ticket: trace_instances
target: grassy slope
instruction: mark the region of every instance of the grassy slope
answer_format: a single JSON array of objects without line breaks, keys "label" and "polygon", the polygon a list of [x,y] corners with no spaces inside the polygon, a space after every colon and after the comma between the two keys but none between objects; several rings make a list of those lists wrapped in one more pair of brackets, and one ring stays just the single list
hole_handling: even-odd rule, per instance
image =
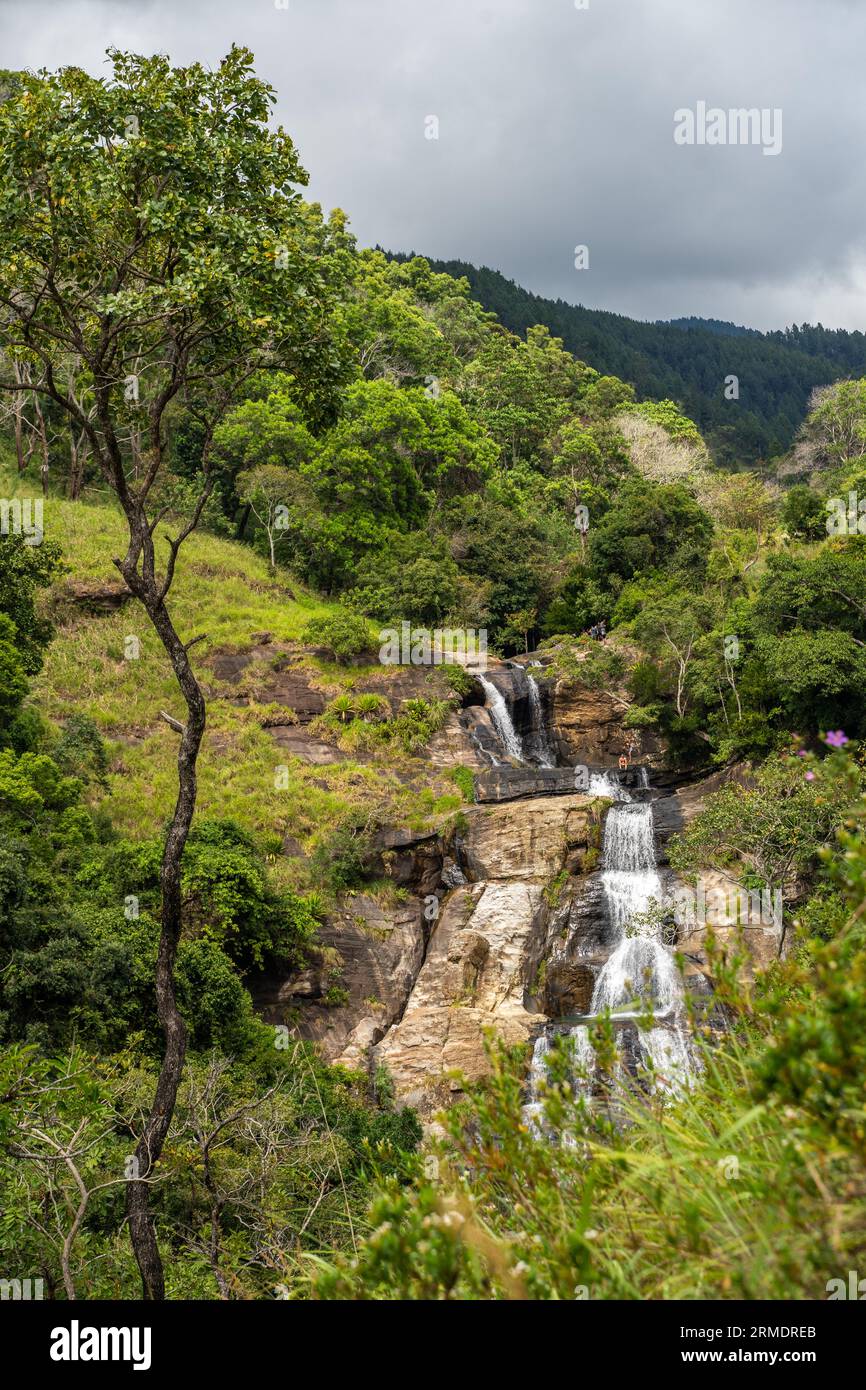
[{"label": "grassy slope", "polygon": [[[329,766],[309,766],[286,754],[260,724],[262,707],[232,704],[240,689],[215,678],[208,659],[217,650],[249,648],[254,633],[271,632],[275,643],[296,642],[308,620],[332,607],[306,593],[284,573],[272,580],[265,561],[245,546],[204,533],[192,535],[182,551],[168,607],[183,640],[205,633],[190,655],[208,697],[208,725],[199,763],[199,816],[229,817],[267,838],[267,848],[278,855],[284,835],[296,836],[307,848],[351,806],[385,804],[389,820],[420,825],[434,809],[437,799],[421,774],[412,778],[416,791],[384,761],[373,764],[349,761]],[[55,610],[57,633],[32,696],[42,713],[55,722],[79,711],[95,719],[112,752],[110,786],[103,803],[119,833],[138,838],[152,834],[171,812],[176,791],[175,755],[178,738],[158,716],[162,708],[181,719],[185,712],[168,662],[141,609],[133,599],[119,612],[94,617],[62,601],[69,582],[118,580],[112,557],[123,552],[124,525],[117,509],[105,503],[47,499],[45,507],[45,536],[59,542],[71,572],[57,583],[48,601]],[[304,656],[311,684],[331,696],[370,672],[354,667],[350,672]],[[303,860],[284,860],[276,866],[277,877],[304,881]],[[124,639],[130,634],[140,638],[140,660],[124,660]],[[274,789],[276,767],[289,766],[288,788]],[[15,482],[0,476],[0,495],[14,496]],[[157,531],[157,554],[164,553],[169,526]],[[244,673],[243,693],[255,687],[255,667]]]}]

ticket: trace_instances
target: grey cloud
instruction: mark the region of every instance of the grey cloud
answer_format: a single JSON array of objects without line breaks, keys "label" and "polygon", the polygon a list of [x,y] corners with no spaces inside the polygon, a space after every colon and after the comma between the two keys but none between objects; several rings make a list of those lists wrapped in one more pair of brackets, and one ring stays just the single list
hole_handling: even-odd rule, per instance
[{"label": "grey cloud", "polygon": [[[254,49],[258,70],[278,92],[277,113],[297,142],[315,197],[346,209],[360,241],[491,264],[536,291],[649,319],[696,312],[766,327],[808,320],[856,328],[866,320],[866,243],[864,223],[866,108],[859,69],[866,36],[866,6],[841,0],[627,0],[592,0],[583,12],[570,0],[295,0],[283,11],[270,0],[149,0],[67,0],[0,3],[0,30],[5,65],[38,67],[74,62],[99,71],[107,44],[215,63],[234,40]],[[776,159],[753,147],[678,147],[673,140],[674,111],[700,101],[719,107],[779,107],[783,113],[783,149]],[[589,244],[591,269],[577,273],[572,260],[576,243]],[[424,139],[424,118],[439,117],[440,139]]]}]

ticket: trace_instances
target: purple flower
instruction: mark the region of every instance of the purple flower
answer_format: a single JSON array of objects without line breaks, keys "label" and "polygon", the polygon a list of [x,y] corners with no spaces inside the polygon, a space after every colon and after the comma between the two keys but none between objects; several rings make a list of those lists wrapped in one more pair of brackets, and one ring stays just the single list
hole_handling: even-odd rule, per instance
[{"label": "purple flower", "polygon": [[812,771],[807,771],[805,774],[805,780],[810,781],[815,780],[815,773]]},{"label": "purple flower", "polygon": [[807,750],[803,749],[799,749],[796,755],[801,758],[809,756]]},{"label": "purple flower", "polygon": [[841,729],[836,731],[829,731],[825,736],[824,740],[830,747],[837,748],[842,748],[850,741]]}]

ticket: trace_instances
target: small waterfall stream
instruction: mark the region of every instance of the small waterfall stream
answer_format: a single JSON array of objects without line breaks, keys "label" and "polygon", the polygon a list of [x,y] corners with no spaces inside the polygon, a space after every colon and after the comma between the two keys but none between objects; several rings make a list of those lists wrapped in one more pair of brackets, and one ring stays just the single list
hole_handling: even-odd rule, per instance
[{"label": "small waterfall stream", "polygon": [[591,1007],[593,1015],[605,1009],[616,1012],[637,998],[666,1012],[676,1000],[680,981],[672,956],[659,939],[656,923],[634,920],[647,913],[652,903],[661,904],[663,893],[657,866],[652,806],[649,802],[635,803],[616,779],[606,775],[590,779],[590,790],[599,795],[610,796],[611,784],[615,789],[614,804],[606,815],[602,881],[608,919],[614,936],[614,949],[596,981]]},{"label": "small waterfall stream", "polygon": [[[695,1065],[683,1015],[683,985],[672,950],[661,941],[659,917],[652,911],[654,904],[663,907],[664,893],[658,867],[652,804],[648,801],[635,801],[612,772],[591,775],[589,792],[613,800],[605,821],[601,877],[604,906],[612,948],[597,977],[587,1019],[608,1010],[615,1019],[630,1020],[636,1028],[640,1059],[650,1075],[652,1087],[675,1094],[687,1086]],[[530,1100],[526,1114],[537,1132],[541,1110],[540,1089],[546,1074],[545,1060],[550,1049],[553,1028],[548,1028],[535,1043],[530,1075]],[[592,1072],[592,1050],[585,1021],[568,1031],[577,1039],[581,1063]],[[635,1020],[651,1006],[655,1022],[651,1028],[641,1028]],[[576,1080],[576,1089],[588,1096],[592,1084]],[[645,767],[640,768],[641,791],[650,785]]]},{"label": "small waterfall stream", "polygon": [[494,684],[481,673],[477,673],[477,678],[485,693],[485,703],[506,755],[522,763],[524,762],[522,742],[514,726],[504,697]]},{"label": "small waterfall stream", "polygon": [[540,692],[537,682],[529,670],[524,670],[528,684],[531,713],[531,731],[527,738],[528,752],[533,761],[543,768],[552,768],[556,766],[556,761],[549,742]]}]

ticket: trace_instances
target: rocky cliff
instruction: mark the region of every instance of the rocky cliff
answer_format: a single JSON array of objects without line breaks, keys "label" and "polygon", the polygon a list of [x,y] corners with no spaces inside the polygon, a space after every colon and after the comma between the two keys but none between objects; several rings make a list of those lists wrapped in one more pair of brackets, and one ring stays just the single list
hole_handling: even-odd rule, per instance
[{"label": "rocky cliff", "polygon": [[547,799],[534,799],[472,810],[459,850],[460,868],[467,881],[450,890],[441,903],[423,963],[402,1016],[375,1050],[375,1060],[388,1066],[399,1094],[426,1115],[461,1088],[455,1071],[471,1079],[485,1072],[484,1032],[490,1028],[510,1044],[527,1041],[543,1020],[536,1003],[539,970],[547,952],[559,876],[581,876],[583,855],[598,836],[600,808],[591,796],[573,795]]},{"label": "rocky cliff", "polygon": [[[550,1021],[588,1014],[595,985],[612,949],[600,857],[608,800],[587,790],[587,776],[609,772],[635,737],[623,727],[624,694],[592,690],[538,667],[531,673],[516,662],[488,670],[486,680],[499,692],[522,754],[518,759],[502,740],[502,706],[477,682],[428,746],[428,766],[439,771],[461,765],[475,772],[475,801],[444,829],[422,832],[384,825],[372,842],[370,875],[394,890],[346,894],[323,928],[310,968],[290,978],[263,977],[253,984],[254,1001],[266,1020],[291,1023],[300,1035],[315,1040],[326,1060],[390,1074],[399,1100],[413,1105],[426,1117],[459,1094],[462,1076],[473,1080],[486,1072],[485,1033],[492,1032],[512,1045],[533,1040]],[[647,736],[626,774],[615,773],[629,801],[652,800],[658,867],[668,894],[679,886],[667,866],[666,841],[700,809],[705,797],[739,769],[685,785],[664,765],[663,750]],[[275,739],[301,758],[318,761],[339,755],[306,733],[317,696],[300,688],[296,674],[285,670],[276,680],[289,683],[300,723],[272,729]],[[708,992],[705,927],[683,926],[675,943],[686,959],[686,986],[693,992]],[[781,949],[780,931],[772,923],[748,927],[744,935],[754,963],[764,964]],[[722,920],[715,933],[721,941],[739,939],[735,923]],[[722,886],[706,876],[707,888]]]}]

